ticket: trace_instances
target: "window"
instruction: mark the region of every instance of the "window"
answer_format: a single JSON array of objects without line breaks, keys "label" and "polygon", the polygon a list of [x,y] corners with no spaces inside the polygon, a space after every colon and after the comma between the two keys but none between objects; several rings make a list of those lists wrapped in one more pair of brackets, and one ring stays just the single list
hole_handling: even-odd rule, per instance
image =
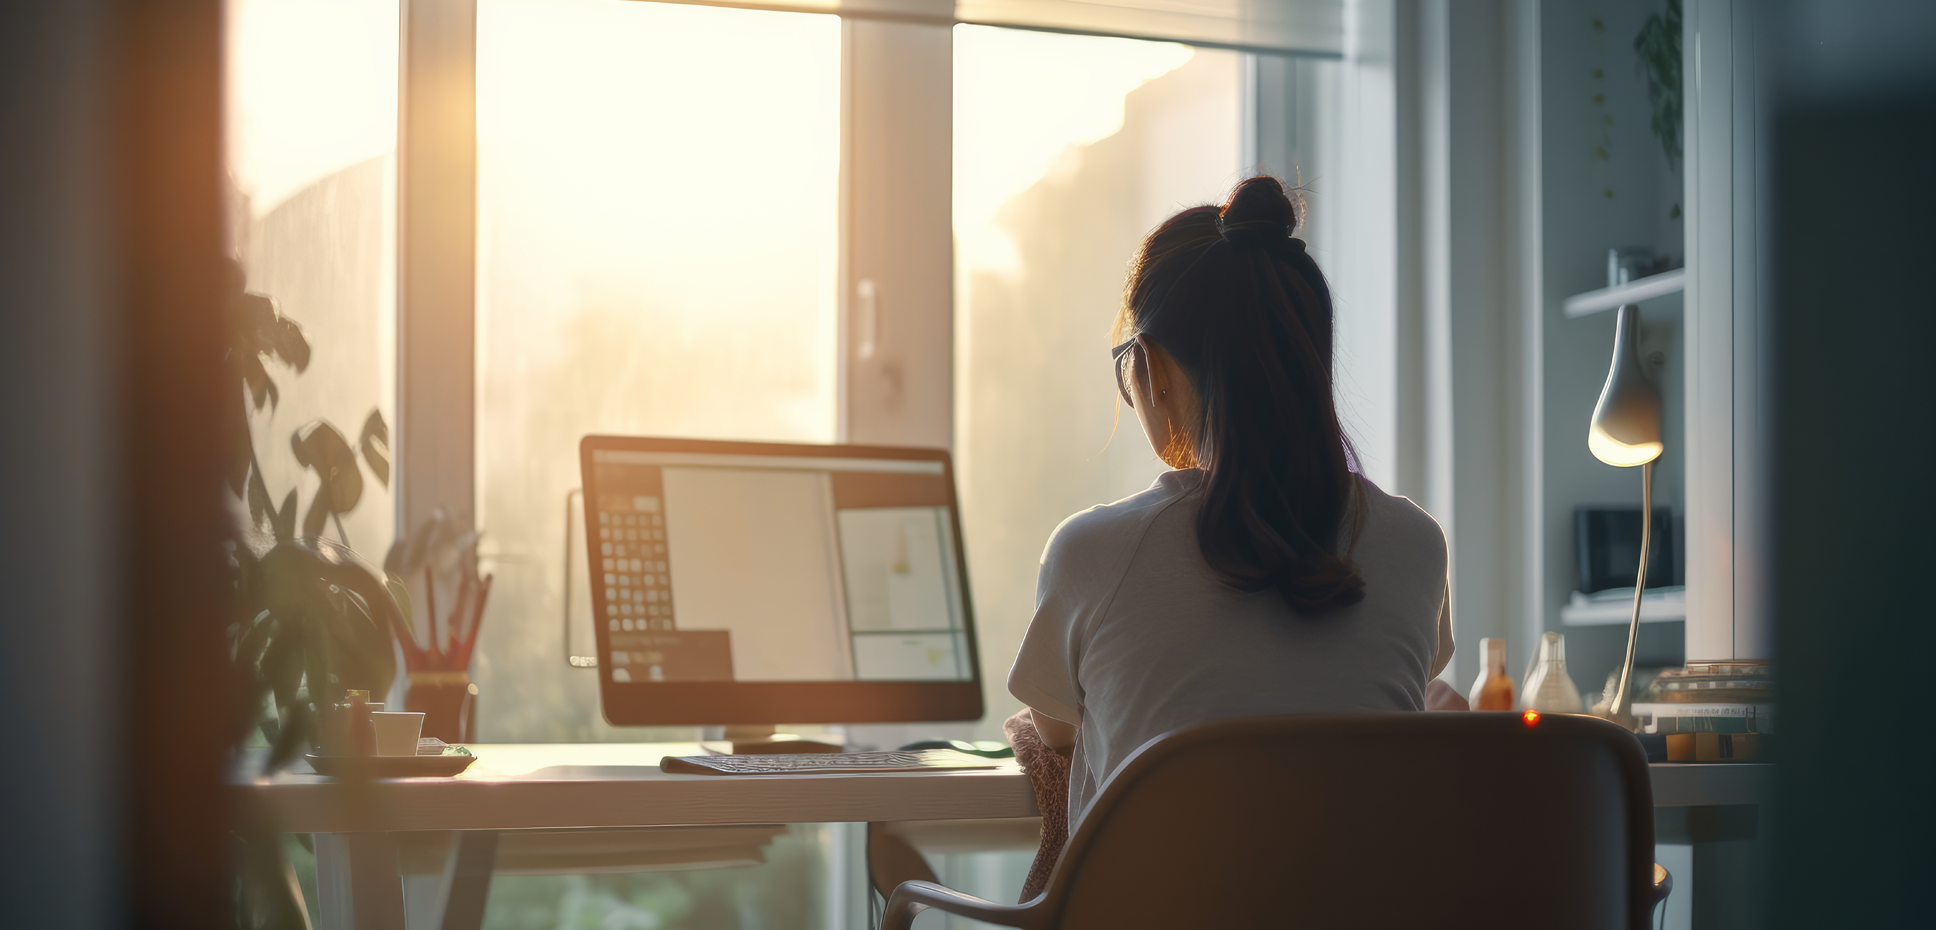
[{"label": "window", "polygon": [[580,741],[617,738],[601,718],[595,675],[566,667],[561,647],[567,494],[579,486],[578,439],[590,433],[826,442],[834,439],[841,47],[838,17],[606,0],[482,0],[477,21],[479,205],[478,302],[478,435],[479,515],[496,577],[474,671],[480,686],[479,730],[491,741]]},{"label": "window", "polygon": [[[279,312],[300,324],[311,354],[302,372],[270,359],[265,372],[277,387],[274,402],[251,408],[249,429],[264,488],[278,507],[293,488],[301,517],[312,511],[321,481],[316,472],[299,464],[291,448],[292,435],[323,419],[359,447],[373,415],[384,424],[386,435],[367,439],[388,465],[388,425],[395,422],[396,150],[399,9],[396,0],[347,0],[325,4],[292,0],[229,0],[226,55],[227,162],[231,248],[243,272],[245,291],[269,297]],[[393,474],[361,457],[358,500],[328,522],[321,534],[348,544],[374,563],[381,563],[394,535]],[[314,859],[291,840],[284,845],[317,921]]]},{"label": "window", "polygon": [[[267,368],[278,395],[251,416],[251,433],[266,489],[278,505],[291,488],[298,489],[302,516],[309,513],[320,482],[315,471],[299,466],[291,449],[291,435],[323,419],[358,446],[374,413],[385,426],[381,451],[387,462],[388,424],[395,421],[395,168],[399,14],[396,0],[354,0],[325,4],[285,0],[230,0],[227,85],[231,237],[250,292],[270,297],[280,312],[301,325],[312,355],[301,373],[271,361]],[[328,522],[324,535],[341,539],[376,564],[381,562],[394,534],[389,468],[378,472],[365,462],[360,473],[362,491],[355,505]]]},{"label": "window", "polygon": [[[1142,489],[1162,468],[1117,403],[1105,349],[1127,259],[1145,232],[1177,207],[1219,199],[1245,165],[1246,57],[1170,43],[954,26],[953,305],[948,304],[941,128],[908,120],[946,117],[945,19],[828,15],[619,0],[475,0],[477,221],[475,343],[442,347],[414,338],[398,368],[398,0],[230,0],[230,147],[235,245],[249,283],[304,325],[315,359],[304,374],[275,370],[282,398],[253,419],[256,450],[273,492],[300,485],[306,507],[317,484],[289,455],[289,434],[324,417],[355,442],[370,411],[393,424],[399,371],[419,376],[441,350],[462,356],[457,378],[411,394],[411,413],[434,425],[442,402],[457,410],[473,356],[476,444],[425,445],[451,460],[413,471],[410,507],[474,469],[477,499],[443,501],[455,512],[474,505],[494,586],[475,658],[480,739],[494,741],[633,740],[668,735],[615,730],[602,722],[595,675],[566,667],[561,641],[569,494],[580,486],[577,442],[588,433],[831,442],[842,424],[842,357],[853,389],[856,339],[841,336],[843,235],[850,277],[882,285],[866,331],[883,339],[867,387],[885,399],[870,428],[899,437],[915,414],[944,438],[945,390],[947,379],[947,319],[953,314],[954,443],[990,711],[980,729],[993,737],[1010,708],[1005,671],[1032,610],[1036,556],[1065,514]],[[502,876],[492,885],[491,926],[601,918],[605,924],[851,926],[861,914],[854,830],[797,824],[768,848],[764,867],[616,876]],[[469,20],[463,3],[409,8],[437,13],[415,37],[411,89],[435,83],[432,66],[468,67]],[[397,496],[366,472],[362,501],[329,530],[378,562],[393,538]],[[979,856],[942,863],[949,884],[1001,898],[1017,891],[1028,857]],[[417,180],[470,157],[461,145],[406,153]],[[889,549],[921,533],[883,524],[870,529]],[[848,167],[848,228],[841,228],[843,146]],[[427,93],[410,112],[447,116]]]},{"label": "window", "polygon": [[956,458],[989,711],[982,727],[997,737],[1000,722],[1018,706],[1005,687],[1007,672],[1033,610],[1038,556],[1055,525],[1071,513],[1141,491],[1163,470],[1129,411],[1122,411],[1108,357],[1108,330],[1119,305],[1128,259],[1147,232],[1178,208],[1220,200],[1241,177],[1243,56],[1168,43],[1063,35],[967,25],[955,27],[954,220],[956,235]]}]

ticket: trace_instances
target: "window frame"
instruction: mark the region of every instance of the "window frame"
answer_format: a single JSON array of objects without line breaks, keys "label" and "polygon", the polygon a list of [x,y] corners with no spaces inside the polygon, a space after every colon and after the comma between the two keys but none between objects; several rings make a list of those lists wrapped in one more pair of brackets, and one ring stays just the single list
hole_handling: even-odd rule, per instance
[{"label": "window frame", "polygon": [[[698,2],[709,5],[840,15],[843,25],[836,415],[838,441],[945,448],[954,447],[954,290],[952,202],[952,29],[957,22],[951,0],[896,0],[863,8],[811,10],[789,5]],[[399,535],[450,500],[470,503],[458,520],[473,524],[479,509],[476,287],[477,257],[476,0],[400,0],[399,73],[395,518]],[[1245,158],[1252,166],[1289,164],[1297,142],[1268,111],[1286,104],[1295,90],[1294,70],[1281,63],[1301,57],[1337,58],[1331,54],[1177,40],[1184,44],[1238,50],[1253,60],[1244,110]]]}]

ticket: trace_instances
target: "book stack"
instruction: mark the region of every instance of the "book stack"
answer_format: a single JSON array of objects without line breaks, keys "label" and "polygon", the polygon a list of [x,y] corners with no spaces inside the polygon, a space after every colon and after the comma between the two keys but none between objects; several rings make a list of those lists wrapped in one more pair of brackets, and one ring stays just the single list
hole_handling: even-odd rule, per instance
[{"label": "book stack", "polygon": [[1774,732],[1774,704],[1682,703],[1646,702],[1633,704],[1633,713],[1645,734],[1659,734],[1665,737],[1666,761],[1683,762],[1740,762],[1759,761],[1765,749],[1764,738]]},{"label": "book stack", "polygon": [[1691,662],[1683,669],[1671,669],[1662,673],[1648,690],[1647,699],[1631,706],[1642,733],[1659,735],[1665,743],[1666,762],[1755,762],[1765,758],[1768,740],[1776,729],[1772,669],[1768,662],[1737,660],[1724,662]]}]

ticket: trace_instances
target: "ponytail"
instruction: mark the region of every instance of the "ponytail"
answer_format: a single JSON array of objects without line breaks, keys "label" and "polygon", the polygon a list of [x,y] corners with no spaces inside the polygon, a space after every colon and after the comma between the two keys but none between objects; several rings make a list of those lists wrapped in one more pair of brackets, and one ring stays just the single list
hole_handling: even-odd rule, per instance
[{"label": "ponytail", "polygon": [[1201,554],[1223,581],[1242,590],[1276,589],[1293,609],[1313,614],[1362,600],[1364,580],[1347,557],[1335,552],[1346,518],[1356,513],[1356,479],[1333,397],[1333,308],[1324,276],[1292,233],[1302,218],[1279,180],[1258,176],[1240,183],[1223,206],[1180,211],[1149,235],[1133,262],[1119,328],[1146,335],[1163,347],[1191,379],[1202,404],[1192,438],[1198,462],[1207,468],[1197,529]]}]

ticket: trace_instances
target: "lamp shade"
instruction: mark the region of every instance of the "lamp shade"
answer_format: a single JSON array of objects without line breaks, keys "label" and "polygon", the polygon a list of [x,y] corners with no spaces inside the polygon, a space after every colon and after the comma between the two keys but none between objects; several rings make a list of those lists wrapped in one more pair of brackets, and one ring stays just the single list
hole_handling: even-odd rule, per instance
[{"label": "lamp shade", "polygon": [[1627,304],[1619,307],[1612,361],[1609,374],[1593,413],[1588,438],[1589,449],[1595,457],[1606,464],[1623,467],[1639,466],[1654,461],[1663,451],[1661,436],[1662,402],[1659,392],[1643,370],[1638,348],[1640,313],[1637,305]]}]

